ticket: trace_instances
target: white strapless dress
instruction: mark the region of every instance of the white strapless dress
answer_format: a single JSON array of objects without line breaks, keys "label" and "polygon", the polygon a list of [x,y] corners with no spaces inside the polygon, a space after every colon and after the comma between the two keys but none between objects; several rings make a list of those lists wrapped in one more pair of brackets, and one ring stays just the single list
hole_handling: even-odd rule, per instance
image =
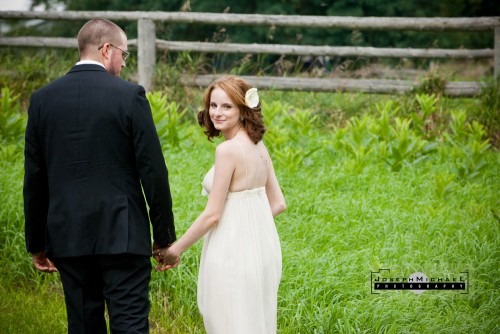
[{"label": "white strapless dress", "polygon": [[[277,296],[282,270],[282,259],[279,239],[265,189],[265,187],[228,193],[219,223],[205,235],[203,244],[198,281],[198,304],[208,334],[250,334],[277,333]],[[214,174],[213,166],[203,180],[203,194],[208,195],[211,190]]]}]

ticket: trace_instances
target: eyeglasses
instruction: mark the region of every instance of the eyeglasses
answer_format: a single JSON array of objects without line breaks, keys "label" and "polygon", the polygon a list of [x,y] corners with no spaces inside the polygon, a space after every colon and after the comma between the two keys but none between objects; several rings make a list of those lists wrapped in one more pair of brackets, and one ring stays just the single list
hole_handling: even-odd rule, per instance
[{"label": "eyeglasses", "polygon": [[[113,47],[121,51],[122,53],[122,58],[124,61],[130,56],[130,52],[129,52],[117,47],[110,43],[109,45],[112,47]],[[98,46],[98,51],[99,50],[105,46],[103,45],[99,47]]]}]

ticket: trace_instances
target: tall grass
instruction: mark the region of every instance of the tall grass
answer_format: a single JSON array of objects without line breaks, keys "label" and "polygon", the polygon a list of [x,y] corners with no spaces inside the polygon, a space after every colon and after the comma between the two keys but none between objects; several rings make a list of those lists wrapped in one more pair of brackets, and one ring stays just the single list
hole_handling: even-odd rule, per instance
[{"label": "tall grass", "polygon": [[[322,130],[312,110],[298,110],[285,103],[264,103],[265,119],[268,123],[266,142],[272,153],[289,209],[276,220],[283,250],[284,271],[279,296],[279,333],[409,333],[496,332],[497,326],[499,294],[495,288],[498,284],[498,217],[499,155],[491,150],[482,151],[478,158],[485,167],[478,173],[459,171],[460,162],[447,150],[459,150],[465,156],[472,154],[469,148],[485,142],[484,134],[466,121],[459,130],[453,115],[446,115],[450,122],[444,131],[426,139],[421,127],[411,125],[411,118],[393,118],[386,116],[397,112],[397,103],[377,107],[378,114],[352,119],[332,133]],[[188,252],[179,268],[164,274],[154,274],[152,283],[153,317],[163,331],[175,333],[199,333],[203,331],[196,305],[196,280],[200,249],[199,245]],[[192,138],[165,153],[173,175],[182,179],[182,188],[173,190],[174,202],[182,203],[177,212],[179,233],[183,232],[202,209],[205,199],[199,195],[200,181],[212,162],[213,146],[203,144],[203,137],[195,133]],[[370,272],[385,268],[408,275],[414,272],[424,272],[431,276],[446,276],[468,270],[470,274],[469,295],[454,292],[429,292],[419,295],[406,291],[388,292],[373,296],[370,292]],[[185,164],[185,156],[197,156],[196,161]],[[420,100],[434,98],[421,95]],[[397,159],[398,168],[392,168]]]},{"label": "tall grass", "polygon": [[[436,71],[425,80],[420,90],[404,96],[260,91],[268,130],[265,138],[287,200],[288,210],[276,220],[283,252],[283,276],[279,293],[278,325],[280,333],[491,333],[500,331],[495,320],[499,318],[499,240],[500,203],[498,199],[500,159],[497,151],[500,120],[498,83],[490,83],[478,99],[447,99],[441,95],[442,78]],[[78,59],[74,51],[38,51],[36,57],[23,57],[25,52],[7,48],[0,51],[0,81],[11,89],[1,86],[0,136],[0,333],[64,333],[66,324],[62,289],[57,275],[44,275],[35,271],[24,248],[22,197],[24,112],[31,92],[65,73]],[[204,207],[206,199],[200,195],[200,182],[212,163],[215,144],[209,143],[194,122],[196,111],[201,108],[202,90],[185,88],[177,84],[181,74],[213,72],[202,57],[182,53],[177,56],[161,55],[156,69],[155,92],[148,94],[170,174],[178,233],[182,234]],[[181,267],[166,273],[153,273],[151,284],[151,331],[155,333],[203,333],[202,320],[196,305],[196,284],[201,242],[183,256]],[[470,274],[469,295],[446,291],[430,291],[419,295],[406,291],[393,291],[374,295],[370,293],[370,273],[383,268],[406,275],[419,271],[431,276],[452,275],[467,269]],[[246,57],[231,68],[238,74],[255,71],[263,60]],[[280,58],[268,71],[289,73],[297,65]],[[133,60],[121,74],[126,79],[135,79]]]},{"label": "tall grass", "polygon": [[[262,92],[263,110],[268,131],[265,138],[287,201],[288,210],[276,219],[283,255],[283,272],[278,301],[278,333],[498,333],[499,304],[500,202],[497,195],[500,184],[500,154],[492,149],[484,125],[465,115],[468,105],[478,105],[475,99],[461,105],[431,94],[419,94],[403,99],[342,94],[330,96],[334,108],[353,111],[338,123],[320,116],[321,106],[327,102],[327,95]],[[23,173],[22,138],[3,139],[0,154],[0,300],[0,333],[51,333],[65,331],[65,315],[62,291],[57,275],[46,275],[35,272],[24,249],[22,202],[22,181]],[[208,142],[194,122],[196,106],[191,109],[160,93],[148,94],[170,174],[177,230],[180,236],[203,209],[206,199],[200,195],[203,176],[212,164],[216,144]],[[153,273],[150,288],[151,302],[151,333],[203,333],[203,323],[196,304],[196,288],[201,242],[184,254],[180,267],[165,273]],[[421,271],[430,276],[450,276],[469,270],[469,294],[462,294],[452,291],[427,291],[418,295],[408,291],[390,291],[371,295],[370,273],[386,268],[405,276]]]}]

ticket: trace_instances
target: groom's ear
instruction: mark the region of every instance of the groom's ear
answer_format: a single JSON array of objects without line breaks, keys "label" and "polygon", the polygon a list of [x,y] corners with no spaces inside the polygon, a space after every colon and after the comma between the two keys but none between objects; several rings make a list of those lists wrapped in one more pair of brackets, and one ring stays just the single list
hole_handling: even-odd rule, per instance
[{"label": "groom's ear", "polygon": [[99,49],[101,57],[103,57],[105,59],[109,59],[110,57],[110,50],[109,52],[110,43],[104,43]]}]

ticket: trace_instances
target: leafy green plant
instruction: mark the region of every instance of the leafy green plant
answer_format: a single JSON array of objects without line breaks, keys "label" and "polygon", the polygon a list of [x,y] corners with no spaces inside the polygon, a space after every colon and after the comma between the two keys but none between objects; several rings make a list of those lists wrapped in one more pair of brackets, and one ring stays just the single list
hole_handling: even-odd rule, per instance
[{"label": "leafy green plant", "polygon": [[185,79],[189,80],[197,74],[209,72],[209,68],[203,54],[193,54],[188,52],[170,53],[166,52],[161,54],[155,68],[155,74],[153,80],[152,91],[161,91],[168,95],[170,100],[175,101],[179,104],[189,106],[195,103],[203,101],[199,96],[194,97],[198,92],[194,89],[190,89],[181,82]]},{"label": "leafy green plant", "polygon": [[24,107],[33,92],[50,82],[65,74],[78,59],[78,50],[59,50],[40,48],[34,49],[16,48],[5,48],[0,51],[0,82],[19,94],[19,101]]},{"label": "leafy green plant", "polygon": [[346,159],[345,166],[346,171],[354,174],[358,174],[362,173],[365,168],[369,165],[371,156],[372,148],[369,148],[362,146],[355,148],[350,144],[352,143],[347,143],[348,151],[352,156]]},{"label": "leafy green plant", "polygon": [[389,141],[391,136],[391,123],[393,119],[398,113],[401,107],[396,104],[394,100],[388,100],[383,104],[376,103],[376,109],[379,115],[377,122],[374,122],[371,131],[378,137],[379,141]]},{"label": "leafy green plant", "polygon": [[289,112],[284,114],[283,124],[289,132],[291,138],[296,142],[302,142],[304,138],[310,138],[315,136],[313,129],[318,117],[313,114],[312,110],[308,109],[296,110],[291,109]]},{"label": "leafy green plant", "polygon": [[462,142],[466,141],[468,136],[467,129],[467,117],[466,113],[462,110],[457,111],[453,110],[451,113],[451,121],[449,127],[451,130],[455,141]]},{"label": "leafy green plant", "polygon": [[229,70],[229,73],[233,75],[246,75],[257,74],[262,71],[264,67],[266,62],[265,55],[257,55],[247,54],[240,59],[235,61]]},{"label": "leafy green plant", "polygon": [[168,146],[175,148],[179,146],[181,142],[193,133],[193,129],[182,131],[186,128],[182,126],[182,119],[189,109],[184,109],[180,112],[180,106],[175,102],[168,103],[165,95],[159,91],[154,93],[148,93],[147,97],[150,103],[154,121],[161,144],[164,152]]},{"label": "leafy green plant", "polygon": [[265,123],[267,127],[276,126],[278,127],[281,123],[283,117],[280,117],[280,115],[283,116],[289,112],[287,111],[292,108],[284,102],[276,101],[269,103],[264,100],[261,101],[262,107],[262,111],[264,123]]},{"label": "leafy green plant", "polygon": [[[318,134],[315,130],[317,120],[317,116],[309,109],[295,110],[286,104],[275,102],[268,104],[263,102],[263,115],[267,130],[264,141],[276,160],[278,164],[294,172],[303,162],[307,165],[311,163],[309,159],[312,154],[320,149],[324,146],[317,141]],[[289,149],[292,145],[294,149]]]},{"label": "leafy green plant", "polygon": [[389,167],[391,171],[399,171],[405,163],[415,163],[425,158],[427,154],[436,150],[436,145],[433,143],[429,143],[414,134],[410,128],[411,120],[396,118],[394,126],[391,126],[392,140],[387,142],[387,146],[382,146],[382,153],[386,156],[382,159]]},{"label": "leafy green plant", "polygon": [[464,113],[457,112],[452,115],[453,120],[453,124],[450,126],[453,132],[454,136],[445,133],[446,140],[451,144],[451,148],[443,147],[444,154],[450,154],[457,174],[460,179],[469,180],[479,176],[486,167],[488,163],[487,155],[490,147],[489,138],[485,139],[486,135],[483,125],[474,120],[472,123],[465,122],[461,123],[464,119]]},{"label": "leafy green plant", "polygon": [[268,103],[263,99],[262,106],[263,120],[266,126],[267,130],[264,137],[264,141],[270,152],[275,152],[286,145],[290,140],[289,133],[284,126],[283,121],[287,114],[290,107],[285,103],[281,103],[277,101],[273,101],[272,103]]},{"label": "leafy green plant", "polygon": [[466,141],[460,141],[448,135],[446,137],[448,141],[452,146],[451,150],[451,154],[455,169],[457,174],[460,179],[469,180],[473,179],[481,174],[488,164],[487,154],[490,147],[489,139],[483,139],[485,134],[484,127],[474,120],[472,124],[467,123],[468,132]]},{"label": "leafy green plant", "polygon": [[445,197],[447,195],[452,192],[454,185],[453,181],[454,179],[454,175],[449,173],[450,172],[440,172],[434,175],[435,185],[435,193],[437,197],[441,199]]},{"label": "leafy green plant", "polygon": [[479,97],[481,101],[481,107],[475,109],[473,114],[474,119],[485,126],[486,135],[488,136],[493,147],[500,148],[500,77],[497,80],[489,82],[484,86]]},{"label": "leafy green plant", "polygon": [[19,158],[22,154],[22,150],[19,144],[3,144],[0,148],[0,161],[14,161]]},{"label": "leafy green plant", "polygon": [[444,91],[445,85],[446,87],[446,82],[440,75],[436,73],[431,71],[425,78],[421,79],[420,85],[411,92],[419,94],[422,93],[429,94],[442,95]]},{"label": "leafy green plant", "polygon": [[280,168],[284,168],[292,172],[296,171],[298,167],[302,162],[306,156],[301,150],[293,149],[289,146],[285,146],[275,152],[273,157],[276,161],[276,165]]},{"label": "leafy green plant", "polygon": [[422,135],[426,138],[434,138],[439,135],[442,130],[442,118],[438,110],[437,106],[439,102],[439,97],[434,94],[424,94],[417,94],[415,97],[418,103],[419,107],[419,111],[414,111],[410,114],[413,122],[413,125],[420,135]]},{"label": "leafy green plant", "polygon": [[21,142],[24,134],[26,121],[24,117],[21,114],[20,109],[20,105],[18,101],[20,95],[13,95],[9,88],[3,87],[1,90],[0,113],[0,141],[11,143],[17,143]]},{"label": "leafy green plant", "polygon": [[371,153],[374,147],[375,137],[370,131],[373,121],[372,117],[365,115],[362,118],[354,117],[349,121],[343,131],[339,132],[337,137],[338,141],[336,147],[347,152],[349,157],[346,162],[346,170],[355,174],[361,173],[371,160]]}]

